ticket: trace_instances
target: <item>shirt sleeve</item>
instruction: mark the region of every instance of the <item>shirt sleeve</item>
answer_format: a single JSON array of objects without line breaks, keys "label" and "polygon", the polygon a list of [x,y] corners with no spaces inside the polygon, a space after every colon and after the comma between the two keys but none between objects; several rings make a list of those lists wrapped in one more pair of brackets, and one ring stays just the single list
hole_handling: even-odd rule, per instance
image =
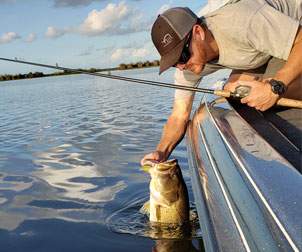
[{"label": "shirt sleeve", "polygon": [[[181,85],[191,87],[198,87],[199,84],[203,77],[212,73],[222,68],[220,67],[222,66],[217,66],[213,64],[206,64],[205,67],[200,75],[197,75],[190,71],[186,70],[182,71],[178,69],[176,69],[174,77],[175,79],[174,84],[177,85]],[[175,97],[175,99],[185,98],[194,96],[195,91],[189,91],[178,89],[176,89],[174,97]]]},{"label": "shirt sleeve", "polygon": [[267,4],[264,4],[255,14],[251,19],[247,35],[249,43],[257,50],[270,55],[274,57],[282,59],[287,60],[294,42],[299,26],[299,21],[292,18],[275,9]]}]

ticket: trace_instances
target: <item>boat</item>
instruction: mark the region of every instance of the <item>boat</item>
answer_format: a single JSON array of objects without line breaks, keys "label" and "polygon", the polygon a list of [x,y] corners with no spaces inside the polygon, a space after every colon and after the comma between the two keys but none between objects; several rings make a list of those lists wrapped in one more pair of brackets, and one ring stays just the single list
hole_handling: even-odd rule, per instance
[{"label": "boat", "polygon": [[188,126],[186,136],[188,159],[194,197],[206,251],[302,251],[302,186],[301,163],[302,110],[294,109],[275,109],[262,113],[239,103],[212,95],[205,95]]}]

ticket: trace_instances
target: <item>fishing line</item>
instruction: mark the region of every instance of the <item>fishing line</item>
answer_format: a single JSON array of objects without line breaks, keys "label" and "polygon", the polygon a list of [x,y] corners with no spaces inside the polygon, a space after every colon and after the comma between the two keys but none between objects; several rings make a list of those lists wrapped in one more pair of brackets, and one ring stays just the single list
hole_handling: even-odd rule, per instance
[{"label": "fishing line", "polygon": [[85,74],[100,77],[124,81],[132,82],[141,84],[154,86],[165,87],[175,89],[179,89],[189,91],[190,91],[213,94],[215,90],[194,87],[190,87],[181,85],[177,85],[169,83],[155,81],[140,79],[121,76],[109,74],[95,73],[83,70],[63,67],[39,63],[14,59],[4,58],[0,57],[0,60],[30,65],[41,67],[50,68],[58,70],[62,70],[67,72],[74,73]]}]

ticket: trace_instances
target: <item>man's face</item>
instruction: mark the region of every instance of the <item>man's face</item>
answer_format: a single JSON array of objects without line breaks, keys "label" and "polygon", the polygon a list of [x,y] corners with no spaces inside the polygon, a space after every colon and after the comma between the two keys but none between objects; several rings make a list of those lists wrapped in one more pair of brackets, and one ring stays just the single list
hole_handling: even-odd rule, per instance
[{"label": "man's face", "polygon": [[202,71],[207,61],[207,57],[205,47],[205,41],[201,39],[200,34],[195,30],[197,29],[193,29],[192,39],[190,45],[189,49],[191,54],[191,56],[188,61],[184,64],[180,64],[180,63],[176,64],[176,67],[181,70],[188,70],[196,74],[200,74]]}]

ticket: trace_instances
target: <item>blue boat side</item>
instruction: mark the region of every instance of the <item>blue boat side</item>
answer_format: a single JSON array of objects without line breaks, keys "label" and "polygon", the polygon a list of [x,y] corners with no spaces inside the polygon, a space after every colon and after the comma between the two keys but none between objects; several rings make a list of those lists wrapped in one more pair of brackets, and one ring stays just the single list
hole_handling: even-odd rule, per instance
[{"label": "blue boat side", "polygon": [[302,205],[302,177],[300,173],[238,114],[226,99],[208,95],[204,99],[189,125],[187,132],[187,142],[193,191],[203,235],[206,251],[302,251],[302,217],[301,213]]}]

